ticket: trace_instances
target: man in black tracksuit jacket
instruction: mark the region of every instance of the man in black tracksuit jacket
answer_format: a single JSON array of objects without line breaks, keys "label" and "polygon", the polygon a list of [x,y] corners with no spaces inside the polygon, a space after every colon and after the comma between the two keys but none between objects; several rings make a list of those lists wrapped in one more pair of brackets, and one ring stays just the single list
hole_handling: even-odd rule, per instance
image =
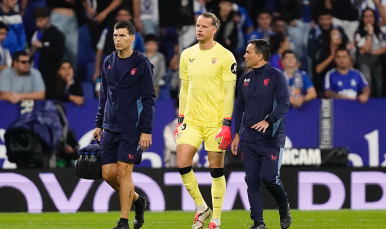
[{"label": "man in black tracksuit jacket", "polygon": [[135,193],[132,175],[134,164],[140,164],[142,157],[142,152],[148,149],[151,144],[151,136],[153,124],[154,112],[155,93],[153,85],[153,66],[147,58],[142,53],[131,49],[131,44],[135,38],[135,26],[129,21],[121,21],[114,25],[114,43],[117,51],[106,57],[103,64],[101,72],[101,83],[99,105],[96,120],[96,128],[92,136],[101,141],[103,130],[103,140],[101,146],[101,152],[102,174],[107,183],[115,190],[120,192],[121,216],[117,226],[113,229],[129,229],[128,220],[132,202],[136,207],[134,225],[134,229],[140,229],[144,221],[144,211],[148,207],[149,203],[148,199]]},{"label": "man in black tracksuit jacket", "polygon": [[260,184],[262,180],[266,187],[276,200],[279,206],[280,222],[282,228],[288,228],[291,222],[291,218],[288,204],[287,195],[279,178],[280,165],[285,141],[285,115],[288,110],[290,105],[288,84],[282,72],[272,66],[268,62],[271,56],[269,43],[263,40],[250,40],[244,57],[248,67],[253,69],[239,78],[238,89],[238,102],[236,110],[235,124],[236,132],[232,145],[232,153],[236,155],[239,142],[243,156],[243,162],[246,175],[245,179],[248,187],[248,195],[251,208],[251,219],[255,221],[251,229],[266,229],[263,218],[263,205]]}]

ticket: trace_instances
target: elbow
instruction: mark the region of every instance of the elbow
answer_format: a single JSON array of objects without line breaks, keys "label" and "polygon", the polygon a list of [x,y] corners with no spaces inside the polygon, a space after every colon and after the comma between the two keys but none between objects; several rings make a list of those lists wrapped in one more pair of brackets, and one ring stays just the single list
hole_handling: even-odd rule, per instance
[{"label": "elbow", "polygon": [[39,93],[37,99],[38,100],[44,100],[46,95],[46,92],[44,91],[40,92]]}]

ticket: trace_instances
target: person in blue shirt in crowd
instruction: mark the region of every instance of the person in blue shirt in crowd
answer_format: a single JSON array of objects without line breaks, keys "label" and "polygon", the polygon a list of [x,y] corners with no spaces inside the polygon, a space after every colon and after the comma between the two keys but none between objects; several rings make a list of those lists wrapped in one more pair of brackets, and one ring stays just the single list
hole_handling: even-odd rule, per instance
[{"label": "person in blue shirt in crowd", "polygon": [[26,36],[23,23],[22,18],[20,14],[14,11],[14,8],[18,1],[12,0],[3,0],[0,8],[0,12],[1,20],[8,26],[9,30],[6,39],[2,42],[3,46],[7,48],[10,52],[11,56],[18,51],[24,51],[26,47]]},{"label": "person in blue shirt in crowd", "polygon": [[286,50],[282,55],[282,61],[284,68],[283,73],[286,78],[288,82],[290,95],[290,104],[294,107],[298,108],[302,106],[305,102],[310,101],[316,98],[317,94],[312,82],[309,76],[305,71],[301,71],[297,68],[298,62],[295,52],[291,50]]},{"label": "person in blue shirt in crowd", "polygon": [[12,64],[12,58],[9,51],[5,46],[4,48],[3,41],[6,39],[9,28],[8,27],[6,24],[0,21],[0,72],[4,69],[11,66]]},{"label": "person in blue shirt in crowd", "polygon": [[150,203],[145,196],[140,196],[135,192],[132,176],[133,169],[135,164],[140,164],[142,159],[142,152],[148,149],[152,143],[152,132],[154,117],[154,113],[155,93],[153,85],[153,66],[148,59],[141,52],[131,49],[131,45],[135,38],[135,26],[129,21],[121,21],[115,24],[113,36],[116,51],[105,58],[101,74],[101,82],[99,104],[96,119],[96,128],[93,134],[94,139],[102,140],[102,130],[103,132],[103,140],[101,144],[101,159],[103,179],[115,190],[119,192],[121,208],[121,217],[117,226],[113,229],[129,229],[128,220],[132,203],[136,206],[136,210],[134,222],[134,229],[140,229],[144,222],[144,213]]},{"label": "person in blue shirt in crowd", "polygon": [[270,59],[270,62],[273,67],[279,69],[279,70],[283,70],[282,57],[282,53],[283,55],[284,51],[288,50],[290,46],[289,39],[288,37],[284,36],[284,34],[280,33],[270,37],[271,51],[272,55]]},{"label": "person in blue shirt in crowd", "polygon": [[324,87],[325,91],[325,96],[328,98],[356,100],[363,104],[367,102],[369,98],[370,92],[370,88],[365,78],[362,73],[358,70],[351,68],[350,65],[351,62],[349,52],[346,48],[341,48],[336,51],[335,60],[337,67],[331,70],[326,74]]},{"label": "person in blue shirt in crowd", "polygon": [[272,16],[271,15],[270,11],[267,9],[262,9],[258,14],[257,19],[258,27],[252,32],[248,34],[247,33],[246,41],[252,40],[255,39],[263,39],[267,41],[269,41],[269,37],[275,34],[271,27]]}]

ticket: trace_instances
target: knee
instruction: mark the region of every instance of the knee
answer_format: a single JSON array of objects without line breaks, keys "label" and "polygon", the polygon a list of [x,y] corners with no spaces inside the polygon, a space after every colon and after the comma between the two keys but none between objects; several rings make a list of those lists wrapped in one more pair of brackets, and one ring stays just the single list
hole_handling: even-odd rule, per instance
[{"label": "knee", "polygon": [[267,188],[269,188],[269,187],[277,185],[276,178],[277,177],[267,177],[263,176],[262,179],[262,181]]},{"label": "knee", "polygon": [[261,186],[260,183],[261,182],[260,179],[257,179],[252,177],[246,176],[245,179],[245,181],[248,187],[248,189],[260,189]]}]

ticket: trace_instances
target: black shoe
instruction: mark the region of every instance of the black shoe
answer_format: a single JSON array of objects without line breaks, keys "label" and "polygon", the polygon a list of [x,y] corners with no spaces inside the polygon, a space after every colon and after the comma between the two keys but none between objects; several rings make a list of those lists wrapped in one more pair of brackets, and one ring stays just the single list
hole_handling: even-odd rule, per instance
[{"label": "black shoe", "polygon": [[249,229],[267,229],[265,224],[262,222],[258,223],[256,223],[252,224],[251,228]]},{"label": "black shoe", "polygon": [[142,205],[138,207],[136,207],[135,213],[134,224],[133,222],[134,228],[135,229],[140,229],[142,226],[144,222],[144,215],[146,210],[149,209],[150,202],[148,198],[144,196],[140,196],[137,198],[142,198]]},{"label": "black shoe", "polygon": [[292,216],[291,218],[289,203],[286,208],[282,209],[279,208],[280,221],[280,225],[282,229],[286,229],[290,227],[292,220]]},{"label": "black shoe", "polygon": [[117,222],[117,226],[116,226],[112,229],[130,229],[129,225],[126,225],[119,222]]}]

